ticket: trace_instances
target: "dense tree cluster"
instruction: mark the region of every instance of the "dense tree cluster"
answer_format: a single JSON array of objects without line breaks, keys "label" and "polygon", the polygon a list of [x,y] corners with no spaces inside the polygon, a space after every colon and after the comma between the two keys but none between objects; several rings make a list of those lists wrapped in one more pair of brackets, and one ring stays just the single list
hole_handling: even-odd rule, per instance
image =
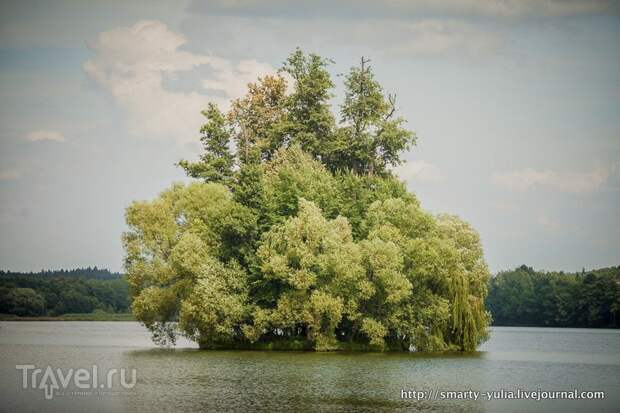
[{"label": "dense tree cluster", "polygon": [[127,280],[120,275],[104,270],[81,269],[68,271],[46,271],[38,273],[24,273],[0,272],[0,313],[11,314],[22,316],[40,316],[44,315],[55,316],[70,313],[90,313],[97,310],[113,313],[126,313],[129,309],[129,290]]},{"label": "dense tree cluster", "polygon": [[22,272],[4,271],[0,270],[0,278],[5,277],[27,277],[62,278],[98,279],[103,280],[111,280],[121,278],[122,274],[110,271],[106,269],[97,268],[97,266],[89,267],[84,268],[49,270],[42,270],[38,272]]},{"label": "dense tree cluster", "polygon": [[502,272],[490,280],[487,307],[492,314],[494,325],[507,326],[587,327],[620,328],[620,267],[613,267],[575,274],[569,274],[553,272],[538,272],[527,266],[522,266],[514,270]]},{"label": "dense tree cluster", "polygon": [[197,181],[187,185],[175,184],[153,201],[134,202],[125,212],[129,230],[123,235],[126,271],[132,292],[134,315],[152,331],[156,342],[172,342],[179,333],[197,341],[202,348],[374,349],[379,350],[472,350],[487,337],[489,318],[483,303],[487,293],[488,272],[478,234],[468,224],[451,215],[434,216],[422,210],[417,199],[390,171],[401,162],[401,153],[415,143],[415,135],[405,128],[405,120],[396,116],[395,95],[386,95],[365,59],[344,78],[344,96],[337,119],[330,105],[334,86],[327,68],[329,60],[297,50],[287,59],[278,75],[266,76],[251,84],[245,97],[234,101],[226,114],[212,104],[203,113],[207,121],[200,131],[204,151],[198,162],[180,161],[180,166]]}]

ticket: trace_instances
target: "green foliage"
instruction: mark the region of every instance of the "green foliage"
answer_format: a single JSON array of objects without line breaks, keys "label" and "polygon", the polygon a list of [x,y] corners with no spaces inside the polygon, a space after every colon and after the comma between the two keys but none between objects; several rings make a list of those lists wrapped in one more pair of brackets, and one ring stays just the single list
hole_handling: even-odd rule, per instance
[{"label": "green foliage", "polygon": [[287,150],[280,150],[272,161],[266,164],[263,183],[266,210],[271,214],[271,222],[279,222],[281,218],[296,215],[298,207],[298,201],[302,197],[315,203],[326,212],[328,216],[334,216],[338,209],[338,190],[335,178],[324,166],[298,147],[293,147]]},{"label": "green foliage", "polygon": [[370,345],[383,349],[385,344],[384,339],[388,332],[387,328],[380,322],[375,320],[371,318],[363,318],[361,325],[361,331],[368,337]]},{"label": "green foliage", "polygon": [[334,85],[326,68],[331,62],[315,54],[306,55],[298,48],[294,53],[291,54],[283,66],[282,71],[288,74],[294,81],[294,92],[288,97],[286,102],[287,114],[285,131],[290,137],[290,143],[298,145],[305,151],[318,159],[328,159],[334,150],[334,141],[333,137],[335,125],[335,120],[329,106],[329,100],[332,96],[331,91]]},{"label": "green foliage", "polygon": [[232,169],[234,163],[234,159],[228,147],[231,134],[224,116],[214,103],[210,103],[207,110],[202,112],[203,116],[207,119],[207,123],[203,125],[200,131],[202,135],[200,139],[204,147],[204,151],[199,162],[191,163],[185,160],[180,161],[179,164],[186,172],[190,176],[194,178],[200,178],[208,182],[227,182],[231,180],[233,173]]},{"label": "green foliage", "polygon": [[345,313],[356,317],[358,310],[358,299],[368,295],[372,287],[364,277],[359,261],[360,255],[359,248],[353,243],[350,228],[345,218],[340,217],[333,220],[324,219],[321,211],[314,203],[301,199],[298,216],[290,218],[267,233],[258,251],[263,276],[266,282],[274,284],[273,291],[278,293],[273,300],[276,304],[271,314],[270,325],[277,325],[295,330],[303,330],[308,338],[317,342],[317,348],[330,349],[336,345],[335,330]]},{"label": "green foliage", "polygon": [[473,350],[485,339],[489,318],[484,307],[488,274],[477,232],[454,216],[434,216],[422,210],[415,196],[389,170],[401,161],[402,152],[415,142],[415,135],[404,128],[404,120],[395,116],[395,97],[384,94],[365,59],[345,77],[345,96],[338,123],[329,106],[334,85],[327,70],[329,60],[295,50],[277,76],[267,76],[248,86],[248,95],[233,102],[226,115],[211,105],[205,113],[208,122],[202,129],[205,152],[197,163],[180,162],[188,175],[201,180],[188,185],[174,185],[153,201],[132,203],[125,214],[129,230],[123,235],[127,274],[132,290],[134,316],[152,330],[157,343],[174,342],[176,331],[199,343],[202,348],[239,348],[339,350],[344,349],[401,350]]},{"label": "green foliage", "polygon": [[500,273],[489,281],[489,295],[486,308],[492,313],[494,324],[504,326],[591,327],[620,328],[620,267],[612,267],[584,273],[570,274],[551,272],[538,272],[527,266],[522,266],[513,270]]},{"label": "green foliage", "polygon": [[118,274],[113,274],[105,270],[100,270],[96,269],[50,271],[37,273],[0,273],[0,313],[12,314],[22,316],[55,316],[70,313],[90,313],[97,310],[109,313],[122,313],[127,312],[129,308],[127,280]]},{"label": "green foliage", "polygon": [[350,169],[358,173],[365,173],[371,175],[377,173],[382,174],[386,172],[387,167],[400,164],[400,154],[416,141],[416,135],[402,127],[405,122],[403,118],[393,118],[396,109],[395,104],[396,100],[395,95],[390,95],[386,98],[380,85],[375,79],[367,60],[362,57],[360,67],[353,67],[345,79],[345,98],[341,108],[341,119],[344,124],[337,132],[339,142],[335,158],[339,169]]},{"label": "green foliage", "polygon": [[[130,230],[124,234],[123,241],[125,247],[128,272],[133,298],[132,308],[136,317],[152,330],[161,342],[173,341],[172,329],[178,321],[189,336],[201,342],[218,341],[213,335],[217,332],[225,336],[223,330],[214,328],[214,323],[226,323],[227,318],[239,317],[235,302],[244,304],[245,284],[239,285],[243,272],[238,269],[238,262],[247,259],[245,247],[251,240],[256,224],[255,216],[248,209],[235,201],[230,190],[221,184],[207,183],[195,183],[188,186],[175,185],[154,202],[136,202],[127,209],[126,217]],[[208,302],[221,295],[219,315],[211,314],[204,309],[214,311],[215,307]]]},{"label": "green foliage", "polygon": [[179,315],[180,327],[190,337],[199,342],[202,348],[233,341],[242,337],[240,326],[247,310],[247,283],[246,276],[241,269],[234,266],[225,266],[212,257],[209,262],[202,265],[192,291],[182,303]]},{"label": "green foliage", "polygon": [[34,290],[30,288],[14,288],[3,293],[3,310],[6,309],[4,312],[21,316],[35,316],[43,314],[45,310],[45,301],[43,297]]},{"label": "green foliage", "polygon": [[111,272],[106,269],[100,269],[96,267],[79,268],[68,270],[64,269],[56,270],[44,270],[37,272],[30,272],[26,273],[22,272],[0,271],[0,279],[5,278],[17,277],[26,278],[30,277],[46,279],[62,278],[65,279],[85,279],[108,280],[115,280],[120,278],[122,274]]}]

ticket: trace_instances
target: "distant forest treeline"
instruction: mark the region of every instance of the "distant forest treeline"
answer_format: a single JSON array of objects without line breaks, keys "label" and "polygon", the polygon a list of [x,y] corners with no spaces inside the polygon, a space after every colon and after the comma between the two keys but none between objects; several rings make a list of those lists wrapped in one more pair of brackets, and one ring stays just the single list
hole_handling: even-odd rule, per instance
[{"label": "distant forest treeline", "polygon": [[[575,273],[551,272],[539,272],[525,265],[512,270],[501,272],[490,279],[486,306],[493,316],[493,326],[532,326],[614,328],[620,327],[620,266]],[[124,275],[106,270],[91,267],[82,269],[45,271],[34,273],[25,273],[0,271],[0,313],[24,316],[61,315],[69,313],[90,313],[96,310],[117,313],[130,312],[128,286]]]},{"label": "distant forest treeline", "polygon": [[25,273],[0,271],[0,313],[22,316],[54,316],[73,313],[91,313],[96,310],[112,313],[125,313],[129,311],[129,293],[127,281],[123,275],[118,273],[113,273],[105,269],[92,268],[88,267],[83,269],[44,271],[36,273]]},{"label": "distant forest treeline", "polygon": [[121,278],[123,274],[115,272],[111,272],[106,269],[100,269],[96,266],[94,267],[80,268],[68,270],[63,269],[55,270],[42,270],[38,272],[22,272],[0,271],[0,277],[12,276],[23,277],[27,277],[32,276],[36,277],[59,278],[57,277],[68,278],[97,279],[102,280],[111,280]]},{"label": "distant forest treeline", "polygon": [[575,273],[551,272],[538,272],[527,266],[521,266],[514,270],[501,272],[489,280],[489,294],[486,301],[486,306],[493,316],[493,325],[500,326],[589,327],[594,328],[620,328],[620,266]]}]

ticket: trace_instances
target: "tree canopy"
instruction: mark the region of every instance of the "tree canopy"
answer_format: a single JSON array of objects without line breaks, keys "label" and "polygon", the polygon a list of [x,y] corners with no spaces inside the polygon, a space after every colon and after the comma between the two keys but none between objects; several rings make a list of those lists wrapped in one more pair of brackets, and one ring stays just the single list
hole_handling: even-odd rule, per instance
[{"label": "tree canopy", "polygon": [[613,267],[580,273],[540,272],[523,265],[513,270],[501,272],[490,280],[487,308],[493,315],[494,325],[507,326],[574,327],[605,328],[620,328],[620,267]]},{"label": "tree canopy", "polygon": [[368,60],[363,58],[344,78],[344,97],[337,116],[331,104],[334,87],[328,68],[330,61],[314,54],[306,55],[299,49],[291,54],[277,74],[260,78],[225,113],[212,104],[203,113],[207,121],[200,131],[204,151],[197,162],[182,160],[178,164],[196,181],[186,185],[176,184],[151,201],[134,202],[125,212],[129,230],[124,233],[125,265],[133,299],[133,314],[151,330],[156,341],[167,344],[180,333],[198,342],[201,348],[278,348],[327,350],[352,349],[437,351],[442,350],[474,350],[486,337],[490,318],[483,305],[487,292],[488,273],[478,233],[466,223],[452,215],[435,216],[423,210],[417,199],[391,171],[417,139],[403,118],[396,116],[396,95],[386,94],[374,75]]},{"label": "tree canopy", "polygon": [[49,271],[43,271],[36,273],[25,273],[0,271],[0,313],[22,316],[57,316],[69,313],[90,313],[97,310],[108,313],[125,313],[129,311],[129,290],[127,280],[121,274],[112,273],[107,270],[88,267],[83,269]]}]

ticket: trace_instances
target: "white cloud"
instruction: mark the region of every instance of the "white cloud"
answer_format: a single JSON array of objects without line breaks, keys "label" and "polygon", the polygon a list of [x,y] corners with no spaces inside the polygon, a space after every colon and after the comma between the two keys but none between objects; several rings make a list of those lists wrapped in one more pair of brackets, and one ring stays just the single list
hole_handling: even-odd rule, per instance
[{"label": "white cloud", "polygon": [[46,141],[65,142],[65,137],[61,133],[53,131],[45,130],[37,130],[29,133],[23,136],[24,139],[32,142],[39,141]]},{"label": "white cloud", "polygon": [[223,91],[227,96],[234,97],[242,96],[246,92],[248,83],[255,82],[258,76],[262,74],[272,73],[275,70],[268,64],[259,62],[252,60],[241,60],[235,68],[230,63],[226,62],[221,64],[218,71],[213,79],[205,79],[201,82],[204,88],[210,90]]},{"label": "white cloud", "polygon": [[604,168],[596,168],[588,172],[560,172],[548,169],[540,171],[530,168],[502,174],[497,174],[492,177],[494,183],[514,191],[523,192],[540,188],[549,189],[567,193],[588,193],[597,191],[605,184],[610,175],[610,169]]},{"label": "white cloud", "polygon": [[14,180],[20,177],[20,173],[16,170],[15,169],[12,169],[8,170],[1,170],[0,173],[0,181],[5,181]]},{"label": "white cloud", "polygon": [[[158,21],[140,21],[129,27],[120,27],[99,34],[95,43],[90,46],[96,56],[83,64],[84,71],[102,87],[109,92],[126,114],[130,131],[134,135],[144,137],[172,137],[180,141],[194,141],[203,118],[199,113],[211,101],[225,107],[230,99],[238,97],[244,93],[246,83],[274,70],[271,66],[251,60],[243,61],[237,64],[216,56],[196,54],[180,49],[187,41],[183,35],[172,31],[164,24]],[[175,76],[183,72],[188,73],[203,65],[208,65],[214,72],[213,79],[203,79],[202,84],[207,88],[224,92],[225,96],[209,96],[196,92],[181,92],[166,89],[163,85],[164,76]]]},{"label": "white cloud", "polygon": [[410,161],[397,167],[395,171],[397,175],[406,181],[409,181],[425,183],[435,183],[443,180],[443,175],[440,169],[436,166],[426,161],[421,160],[419,161]]}]

